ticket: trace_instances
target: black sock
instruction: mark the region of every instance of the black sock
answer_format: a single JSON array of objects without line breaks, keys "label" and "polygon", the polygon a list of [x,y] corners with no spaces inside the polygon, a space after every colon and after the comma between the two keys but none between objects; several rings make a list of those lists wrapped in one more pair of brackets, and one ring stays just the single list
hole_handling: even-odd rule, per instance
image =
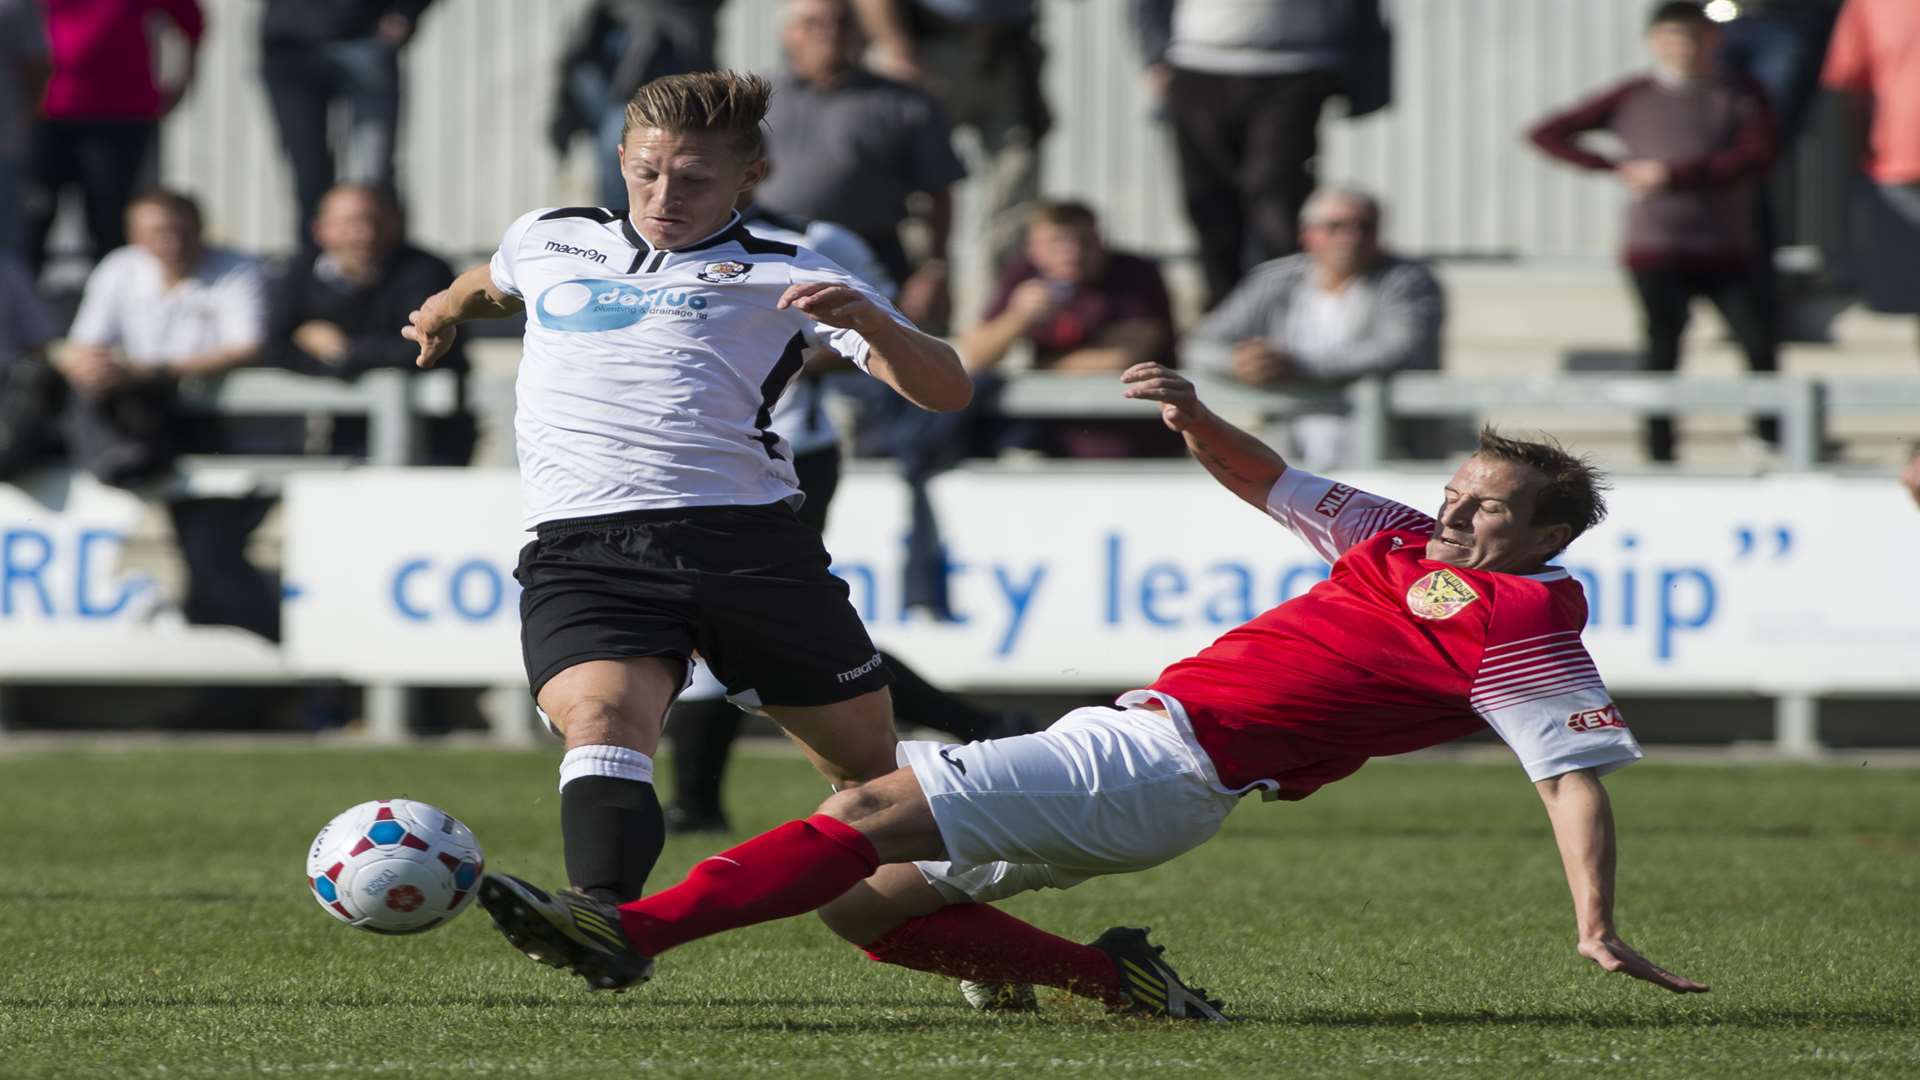
[{"label": "black sock", "polygon": [[722,815],[721,789],[730,752],[741,726],[743,714],[739,708],[723,698],[677,702],[669,714],[668,733],[672,746],[674,804],[684,810],[704,815]]},{"label": "black sock", "polygon": [[646,880],[661,853],[665,835],[664,818],[652,783],[601,776],[579,776],[567,782],[561,791],[561,821],[567,874],[572,886],[609,903],[621,903],[641,897]]},{"label": "black sock", "polygon": [[893,675],[891,690],[895,716],[900,720],[945,732],[965,743],[984,737],[996,715],[958,696],[935,687],[893,655],[882,651],[881,655]]}]

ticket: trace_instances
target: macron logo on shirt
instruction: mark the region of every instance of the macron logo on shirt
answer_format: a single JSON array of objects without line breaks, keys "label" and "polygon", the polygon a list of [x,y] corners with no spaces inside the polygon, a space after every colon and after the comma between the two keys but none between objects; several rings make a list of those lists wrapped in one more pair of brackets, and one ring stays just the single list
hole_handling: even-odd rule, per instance
[{"label": "macron logo on shirt", "polygon": [[548,241],[545,245],[546,250],[572,256],[576,256],[601,264],[605,264],[607,260],[606,255],[596,250],[579,247],[554,241]]}]

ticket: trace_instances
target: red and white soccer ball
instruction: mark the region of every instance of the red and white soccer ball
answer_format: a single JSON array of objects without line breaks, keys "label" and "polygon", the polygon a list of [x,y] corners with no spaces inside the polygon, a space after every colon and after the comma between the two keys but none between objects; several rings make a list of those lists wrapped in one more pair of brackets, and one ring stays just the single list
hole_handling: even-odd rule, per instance
[{"label": "red and white soccer ball", "polygon": [[470,903],[484,869],[483,854],[471,831],[454,817],[428,804],[404,798],[364,802],[338,815],[321,830],[311,846],[306,866],[307,881],[317,902],[333,917],[351,926],[381,934],[409,934],[430,930],[456,915]]}]

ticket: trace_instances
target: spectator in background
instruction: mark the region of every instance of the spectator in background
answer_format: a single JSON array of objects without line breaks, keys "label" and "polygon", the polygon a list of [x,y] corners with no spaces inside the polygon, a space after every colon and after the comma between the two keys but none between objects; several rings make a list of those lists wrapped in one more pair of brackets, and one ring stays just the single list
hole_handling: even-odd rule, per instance
[{"label": "spectator in background", "polygon": [[[303,246],[324,194],[340,180],[392,189],[401,92],[399,54],[412,37],[429,0],[267,0],[261,23],[263,77],[278,133],[293,170],[297,205],[295,247]],[[343,162],[335,163],[330,115],[335,103],[345,103],[350,115]]]},{"label": "spectator in background", "polygon": [[1753,80],[1765,94],[1775,117],[1776,139],[1781,157],[1785,157],[1801,133],[1810,103],[1818,87],[1822,61],[1842,0],[1738,0],[1736,17],[1721,26],[1721,43],[1715,60],[1726,72]]},{"label": "spectator in background", "polygon": [[24,245],[24,221],[21,210],[28,157],[35,122],[51,69],[45,21],[39,0],[0,0],[0,256],[21,251]]},{"label": "spectator in background", "polygon": [[1239,283],[1248,266],[1300,250],[1294,227],[1314,186],[1318,120],[1327,100],[1338,93],[1347,97],[1350,117],[1384,108],[1390,96],[1391,43],[1376,0],[1132,0],[1137,34],[1146,60],[1149,89],[1162,97],[1175,140],[1186,207],[1199,241],[1210,309]]},{"label": "spectator in background", "polygon": [[[834,222],[857,232],[900,286],[897,306],[908,318],[929,331],[946,325],[951,307],[947,257],[952,211],[951,188],[966,172],[951,146],[951,129],[943,109],[926,92],[873,74],[855,62],[863,43],[847,0],[786,0],[780,38],[789,69],[776,80],[768,121],[768,155],[781,164],[757,190],[758,203],[773,213]],[[910,261],[900,230],[910,219],[909,198],[923,196],[927,205],[917,222],[925,231],[924,256]]]},{"label": "spectator in background", "polygon": [[[79,188],[93,259],[125,245],[129,201],[147,175],[159,123],[183,98],[192,84],[197,46],[204,31],[203,15],[196,0],[45,0],[52,67],[42,103],[42,119],[34,131],[27,207],[27,259],[36,278],[45,264],[47,242],[63,192]],[[153,60],[153,16],[165,16],[187,40],[185,68],[177,84],[163,88],[157,81]]]},{"label": "spectator in background", "polygon": [[1026,341],[1033,346],[1036,370],[1118,372],[1139,362],[1164,362],[1170,357],[1173,332],[1170,300],[1156,263],[1144,257],[1107,249],[1093,209],[1076,201],[1053,201],[1038,205],[1028,214],[1023,253],[1008,261],[981,321],[959,339],[961,355],[973,371],[995,368],[1017,342]]},{"label": "spectator in background", "polygon": [[1862,283],[1868,305],[1878,311],[1894,314],[1920,313],[1920,5],[1907,0],[1847,0],[1836,24],[1823,75],[1824,84],[1848,97],[1864,174],[1856,206]]},{"label": "spectator in background", "polygon": [[[1140,362],[1171,362],[1174,331],[1169,297],[1157,266],[1147,258],[1106,248],[1095,212],[1080,202],[1056,201],[1037,204],[1028,216],[1023,253],[1008,261],[982,319],[956,341],[963,360],[975,374],[996,369],[1017,343],[1031,346],[1034,370],[1070,372],[1119,372]],[[1139,456],[1155,449],[1178,450],[1156,419],[1140,421],[1051,423],[1050,448],[1074,458]]]},{"label": "spectator in background", "polygon": [[[386,368],[416,372],[417,347],[393,332],[424,299],[448,287],[456,276],[447,262],[406,242],[400,207],[384,189],[350,184],[338,186],[324,196],[311,228],[312,250],[295,257],[269,289],[267,335],[262,357],[265,363],[306,374],[351,379],[371,369]],[[470,460],[475,434],[473,418],[465,413],[427,421],[427,464],[464,465]],[[328,426],[329,444],[311,449],[357,456],[367,453],[364,419],[342,417]],[[436,366],[464,375],[467,367],[463,344],[457,341]]]},{"label": "spectator in background", "polygon": [[[1735,17],[1722,25],[1716,59],[1724,74],[1753,81],[1765,94],[1775,120],[1777,174],[1785,172],[1819,81],[1821,63],[1841,0],[1740,0]],[[1755,266],[1767,295],[1775,297],[1776,327],[1788,326],[1787,306],[1779,302],[1773,255],[1780,243],[1780,230],[1773,207],[1774,175],[1761,175],[1753,201],[1760,254]]]},{"label": "spectator in background", "polygon": [[12,252],[0,251],[0,483],[7,482],[45,456],[49,448],[52,422],[59,403],[59,377],[50,368],[46,351],[58,332],[20,258]]},{"label": "spectator in background", "polygon": [[661,76],[716,69],[717,14],[724,0],[595,0],[580,16],[562,53],[555,102],[549,122],[549,139],[557,154],[564,157],[573,138],[580,133],[593,137],[600,204],[606,208],[625,207],[628,198],[616,154],[628,102],[639,87]]},{"label": "spectator in background", "polygon": [[[176,454],[222,450],[217,427],[183,414],[178,393],[181,381],[218,375],[253,360],[263,341],[266,312],[260,270],[254,261],[233,252],[203,245],[201,211],[191,198],[171,191],[150,191],[132,200],[126,227],[133,243],[109,254],[91,274],[58,363],[72,390],[66,419],[67,444],[76,464],[109,485],[147,491],[169,476]],[[167,506],[187,569],[187,587],[182,609],[188,622],[239,626],[272,640],[278,639],[279,599],[277,588],[245,559],[245,542],[272,504],[268,498],[173,498]]]},{"label": "spectator in background", "polygon": [[[1183,349],[1189,367],[1255,387],[1281,388],[1302,383],[1328,383],[1399,370],[1439,370],[1445,303],[1440,284],[1424,266],[1388,253],[1380,243],[1382,212],[1375,198],[1347,187],[1316,191],[1303,209],[1300,232],[1306,251],[1257,266],[1223,303],[1190,332]],[[1306,415],[1288,425],[1292,451],[1307,469],[1339,464],[1354,457],[1348,422],[1342,417]],[[1423,458],[1447,451],[1450,425],[1402,424],[1396,453]]]},{"label": "spectator in background", "polygon": [[[1648,368],[1666,373],[1676,370],[1693,299],[1705,296],[1719,309],[1755,372],[1773,372],[1777,365],[1777,335],[1768,278],[1759,265],[1769,255],[1762,249],[1754,205],[1758,182],[1773,160],[1775,143],[1770,108],[1754,83],[1717,74],[1712,61],[1718,31],[1697,2],[1670,0],[1653,7],[1645,37],[1654,67],[1539,122],[1529,136],[1541,151],[1583,168],[1614,173],[1631,194],[1623,252],[1644,316]],[[1647,424],[1648,453],[1655,462],[1674,460],[1674,428],[1670,417],[1653,417]],[[1583,147],[1580,136],[1595,131],[1611,132],[1623,148],[1616,158]],[[1768,444],[1778,444],[1778,422],[1769,416],[1756,422],[1756,431]]]},{"label": "spectator in background", "polygon": [[1037,0],[853,0],[866,35],[875,45],[873,64],[879,73],[926,90],[941,103],[955,127],[971,131],[982,156],[974,172],[983,188],[982,211],[989,266],[999,266],[1019,245],[1023,208],[1039,197],[1039,145],[1052,124],[1042,89],[1044,50],[1036,36]]}]

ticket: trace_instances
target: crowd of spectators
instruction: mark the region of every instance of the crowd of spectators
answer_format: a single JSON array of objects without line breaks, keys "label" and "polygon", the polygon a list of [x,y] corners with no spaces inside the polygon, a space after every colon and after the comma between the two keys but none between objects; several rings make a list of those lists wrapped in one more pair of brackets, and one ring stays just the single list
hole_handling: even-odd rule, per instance
[{"label": "crowd of spectators", "polygon": [[[894,458],[917,487],[962,456],[1018,448],[1078,459],[1179,453],[1180,442],[1151,421],[1008,419],[995,406],[1008,376],[1021,372],[1114,373],[1142,360],[1177,364],[1251,391],[1333,387],[1376,372],[1441,369],[1445,294],[1432,271],[1384,245],[1384,208],[1365,191],[1321,186],[1315,172],[1322,110],[1337,97],[1357,116],[1390,103],[1391,36],[1377,0],[1130,0],[1147,85],[1169,127],[1205,292],[1202,319],[1183,329],[1157,258],[1111,247],[1094,207],[1040,190],[1038,156],[1050,126],[1037,0],[782,0],[776,33],[783,58],[767,137],[771,171],[744,212],[771,227],[827,228],[872,261],[905,314],[952,337],[980,388],[962,416],[907,415],[868,393],[848,442]],[[382,368],[412,369],[413,348],[394,333],[417,302],[453,278],[447,260],[407,243],[404,178],[396,171],[404,49],[433,10],[429,0],[261,0],[260,77],[291,173],[298,216],[291,256],[274,264],[202,244],[202,211],[189,194],[154,187],[158,126],[191,88],[206,19],[197,0],[0,0],[0,274],[0,480],[56,447],[103,481],[163,499],[188,559],[187,617],[277,634],[273,591],[241,555],[269,500],[167,495],[173,460],[192,452],[366,453],[366,427],[351,418],[308,417],[246,432],[197,412],[183,390],[249,363],[335,380]],[[1631,194],[1621,248],[1645,322],[1647,367],[1674,370],[1693,299],[1716,303],[1756,372],[1776,367],[1768,171],[1803,125],[1818,80],[1859,104],[1863,162],[1859,280],[1877,309],[1920,310],[1920,60],[1890,43],[1920,41],[1920,18],[1905,0],[1749,0],[1724,27],[1682,0],[1652,6],[1648,68],[1538,122],[1529,135],[1548,155],[1616,176]],[[612,151],[627,96],[656,76],[715,66],[721,0],[594,0],[570,30],[548,132],[556,152],[589,138],[603,203],[623,203]],[[93,268],[70,326],[62,328],[35,295],[53,220],[70,193]],[[964,181],[981,191],[980,243],[996,268],[983,290],[956,289],[951,276],[955,190]],[[1339,417],[1300,417],[1284,433],[1297,460],[1319,468],[1353,456],[1350,434]],[[462,408],[431,423],[424,462],[468,462],[478,434],[461,389]],[[1399,455],[1443,455],[1459,434],[1448,425],[1407,425],[1396,432]],[[811,412],[836,377],[827,361],[809,364],[801,393]],[[942,559],[930,508],[914,542],[923,566]],[[1675,456],[1672,424],[1654,420],[1647,449],[1657,461]],[[178,62],[156,63],[156,36],[172,38]],[[954,311],[955,296],[986,295],[978,310]],[[1585,136],[1604,130],[1620,149],[1595,148]],[[465,377],[459,351],[440,365]]]}]

